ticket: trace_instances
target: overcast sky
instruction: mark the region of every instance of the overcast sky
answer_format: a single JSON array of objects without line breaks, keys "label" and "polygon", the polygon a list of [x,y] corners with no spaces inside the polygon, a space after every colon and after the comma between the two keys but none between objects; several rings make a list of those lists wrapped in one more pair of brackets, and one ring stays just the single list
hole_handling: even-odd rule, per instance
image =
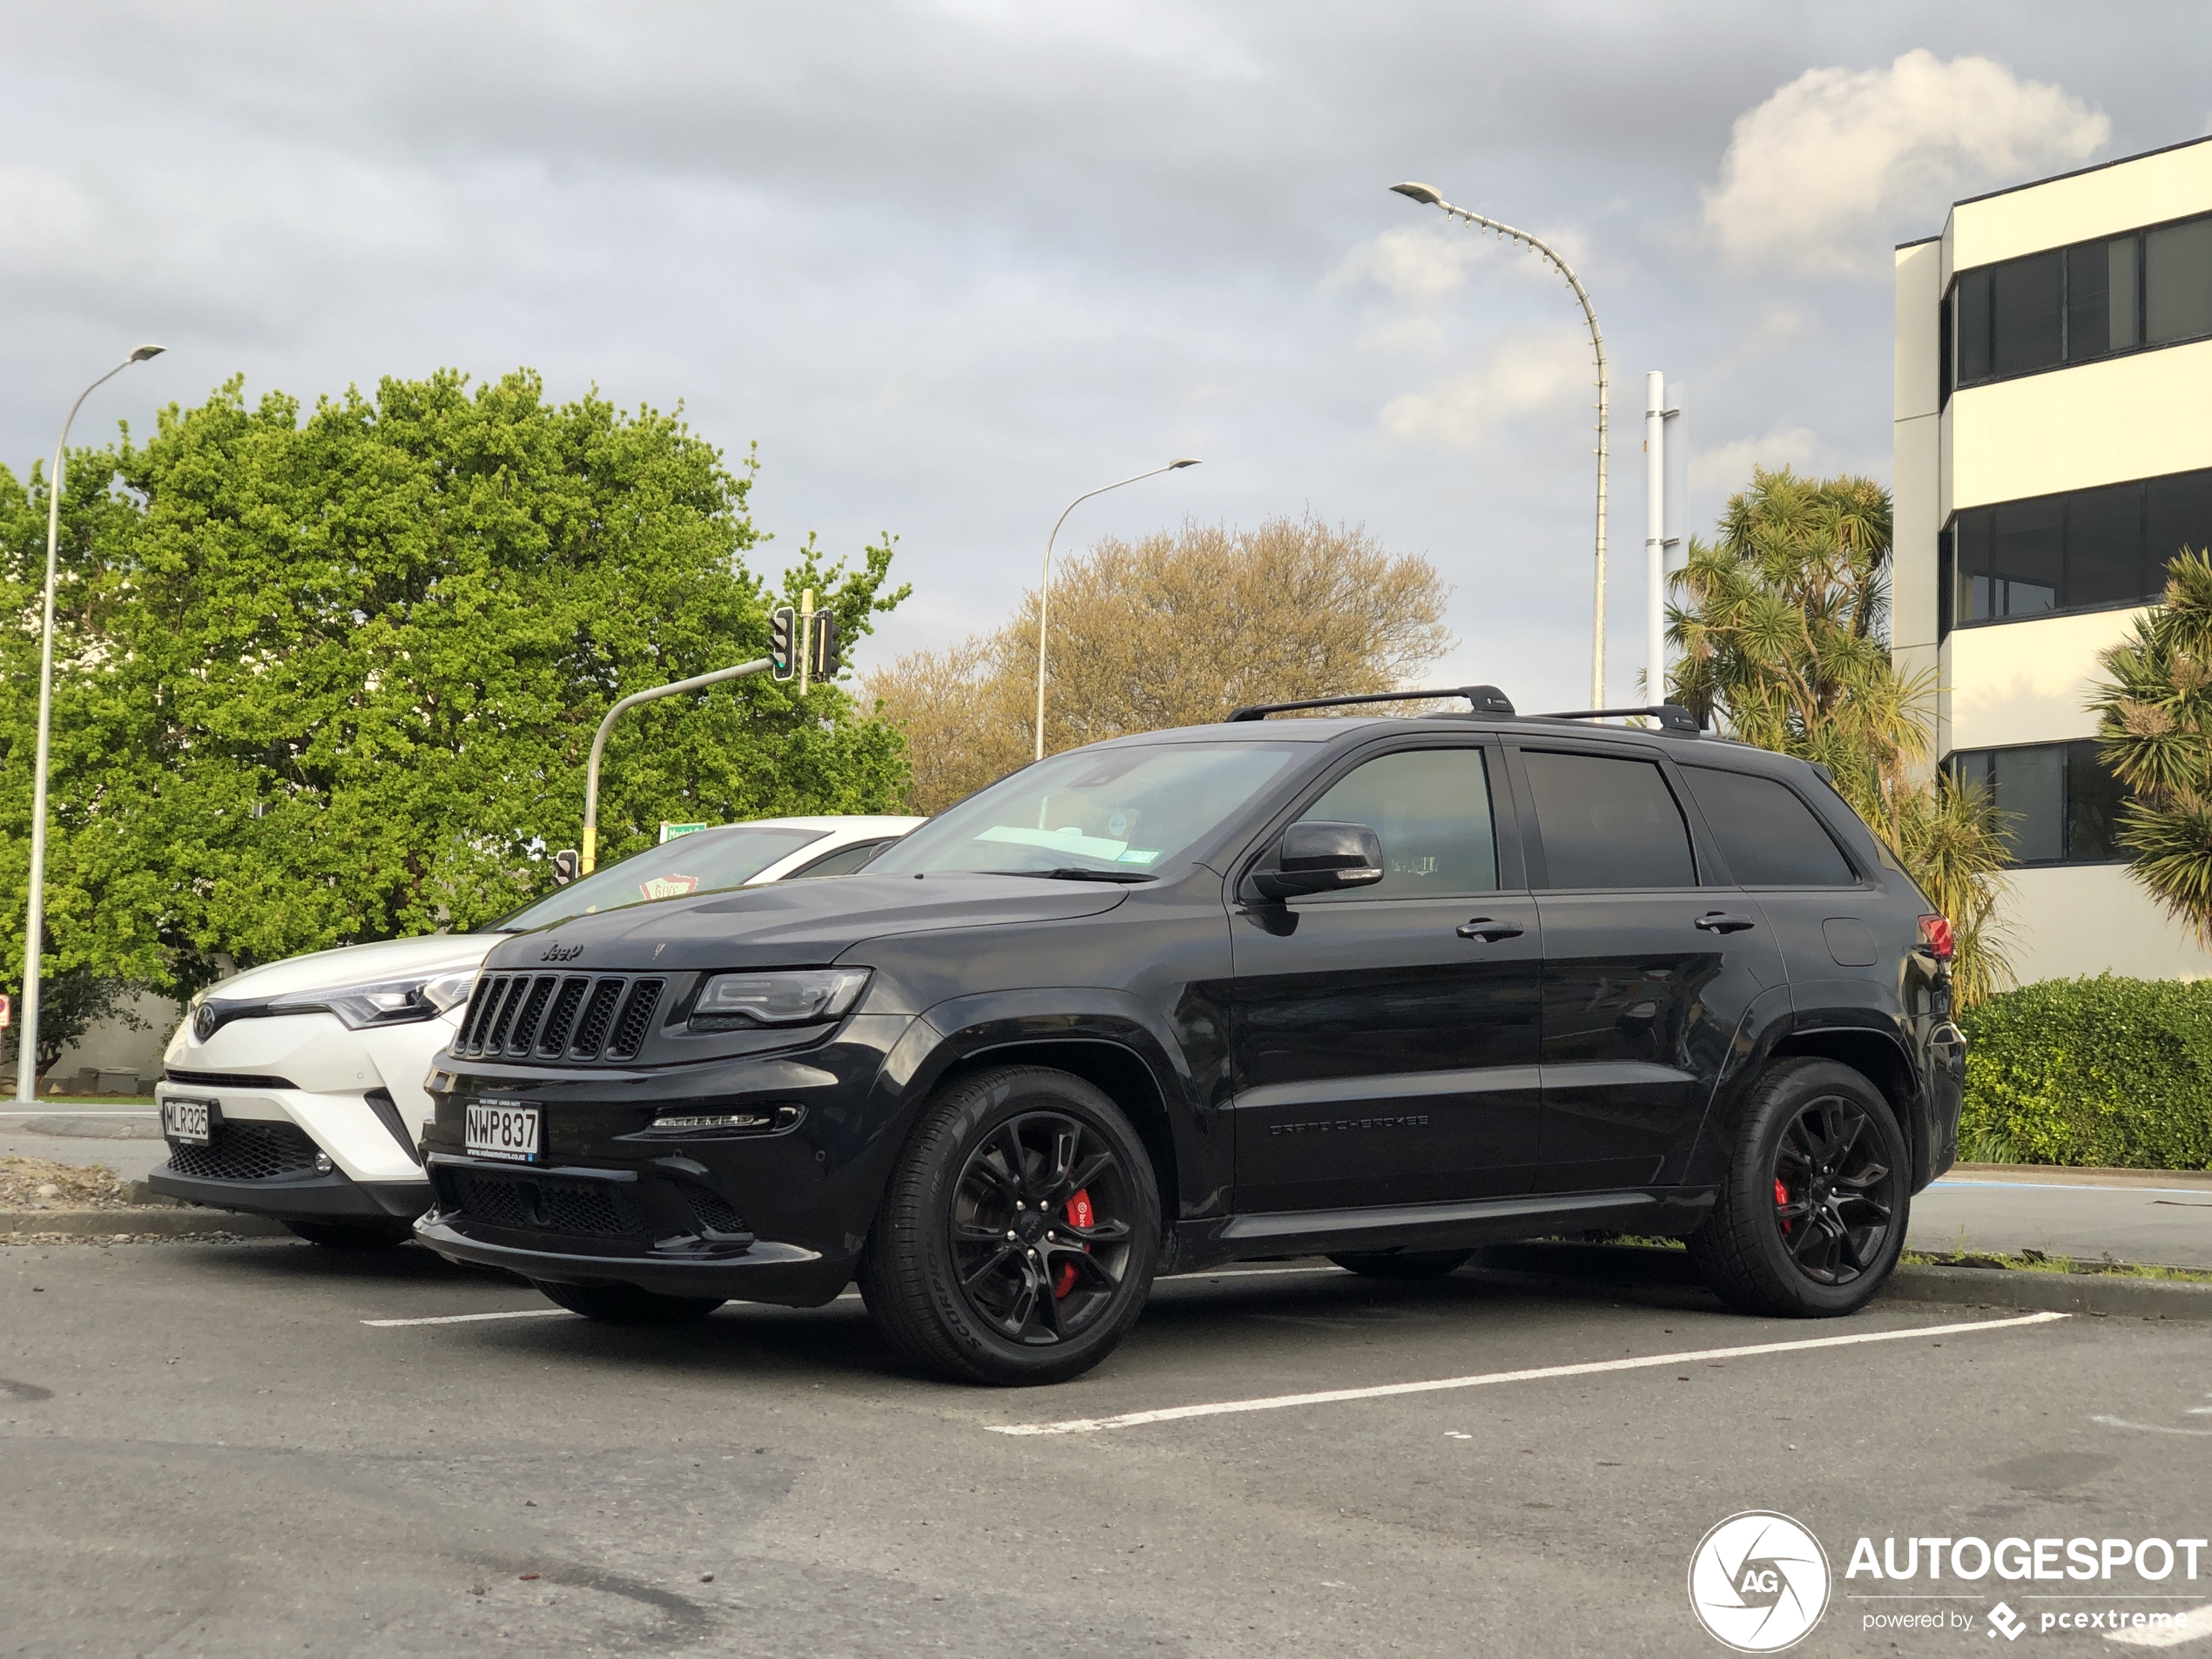
[{"label": "overcast sky", "polygon": [[1615,369],[1614,697],[1641,667],[1642,374],[1661,368],[1684,384],[1699,525],[1757,461],[1888,475],[1892,243],[1938,230],[1949,199],[2206,132],[2212,15],[2195,6],[1471,4],[961,0],[901,3],[123,4],[10,5],[0,75],[0,278],[6,295],[0,459],[22,474],[82,385],[141,339],[171,349],[96,395],[78,434],[96,440],[243,372],[248,388],[314,395],[450,365],[482,378],[529,364],[556,394],[674,407],[732,455],[759,441],[758,520],[787,547],[813,529],[838,552],[890,529],[916,595],[864,650],[870,657],[944,643],[1002,617],[1069,497],[1182,454],[1206,462],[1079,508],[1071,537],[1309,512],[1433,557],[1453,585],[1457,649],[1434,678],[1494,680],[1527,707],[1579,705],[1587,691],[1593,462],[1588,347],[1569,293],[1542,266],[1386,192],[1406,178],[1554,240],[1580,270]]}]

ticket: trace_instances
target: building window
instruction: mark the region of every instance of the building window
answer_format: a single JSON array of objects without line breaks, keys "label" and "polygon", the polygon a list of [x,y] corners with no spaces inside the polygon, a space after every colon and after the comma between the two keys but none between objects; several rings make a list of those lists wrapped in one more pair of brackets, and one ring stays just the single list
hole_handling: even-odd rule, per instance
[{"label": "building window", "polygon": [[2024,865],[2112,862],[2125,857],[2115,835],[2126,792],[2101,759],[2097,739],[2085,739],[2065,743],[1953,752],[1946,764],[1956,784],[1985,790],[2000,814],[2014,863]]},{"label": "building window", "polygon": [[2212,215],[2040,253],[1960,273],[1956,277],[1940,321],[1943,354],[1940,395],[1946,401],[1952,390],[2095,360],[2121,353],[2212,337]]},{"label": "building window", "polygon": [[2060,611],[2153,604],[2163,591],[2168,563],[2182,550],[2212,547],[2212,469],[2136,482],[1959,510],[1939,540],[1939,637],[1961,624],[2013,620]]}]

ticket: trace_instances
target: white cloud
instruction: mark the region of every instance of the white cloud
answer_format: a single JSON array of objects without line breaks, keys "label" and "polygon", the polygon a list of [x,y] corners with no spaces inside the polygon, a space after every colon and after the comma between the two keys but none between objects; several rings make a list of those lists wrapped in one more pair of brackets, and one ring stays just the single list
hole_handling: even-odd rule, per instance
[{"label": "white cloud", "polygon": [[1438,299],[1460,287],[1469,266],[1494,257],[1496,249],[1487,240],[1454,228],[1393,228],[1352,247],[1329,276],[1326,286],[1335,287],[1365,280],[1375,282],[1401,300],[1425,300]]},{"label": "white cloud", "polygon": [[1480,369],[1442,381],[1425,391],[1402,395],[1388,402],[1379,417],[1385,428],[1401,441],[1479,453],[1493,441],[1501,424],[1516,417],[1566,410],[1579,402],[1595,403],[1595,374],[1587,333],[1564,327],[1508,334]]},{"label": "white cloud", "polygon": [[1774,470],[1787,466],[1803,474],[1812,470],[1822,447],[1816,435],[1805,427],[1773,429],[1760,436],[1743,438],[1710,448],[1693,447],[1688,468],[1692,495],[1699,500],[1731,494],[1750,483],[1755,466]]},{"label": "white cloud", "polygon": [[1740,260],[1775,264],[1809,273],[1865,273],[1888,269],[1887,247],[1907,215],[1934,215],[1947,200],[1980,186],[2012,183],[2084,161],[2110,139],[2110,119],[2058,86],[2021,79],[2006,66],[1981,56],[1940,61],[1925,50],[1914,50],[1882,70],[1810,70],[1736,121],[1717,184],[1703,191],[1705,226],[1724,253]]}]

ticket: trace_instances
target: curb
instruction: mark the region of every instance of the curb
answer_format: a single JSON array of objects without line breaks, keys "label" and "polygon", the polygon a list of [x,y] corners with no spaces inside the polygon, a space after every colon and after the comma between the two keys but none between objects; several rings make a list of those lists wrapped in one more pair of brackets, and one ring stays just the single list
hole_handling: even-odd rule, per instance
[{"label": "curb", "polygon": [[2112,1188],[2212,1188],[2212,1171],[2011,1163],[1954,1163],[1937,1183],[1953,1177],[2030,1185],[2057,1185]]},{"label": "curb", "polygon": [[2212,1285],[2152,1280],[2114,1274],[2047,1272],[2032,1271],[1932,1265],[1899,1265],[1879,1293],[1878,1299],[1926,1302],[2166,1320],[2212,1321]]},{"label": "curb", "polygon": [[288,1229],[270,1217],[192,1206],[170,1206],[71,1211],[0,1211],[0,1236],[39,1234],[79,1238],[207,1237],[219,1235],[260,1237],[288,1236]]}]

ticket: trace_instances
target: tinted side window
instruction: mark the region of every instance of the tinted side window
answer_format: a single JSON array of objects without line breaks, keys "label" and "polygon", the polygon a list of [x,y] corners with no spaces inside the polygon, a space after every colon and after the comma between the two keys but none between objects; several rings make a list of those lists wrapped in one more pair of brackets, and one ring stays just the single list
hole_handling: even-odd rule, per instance
[{"label": "tinted side window", "polygon": [[1547,886],[1553,888],[1659,888],[1695,887],[1696,875],[1688,830],[1660,769],[1656,763],[1595,755],[1527,751],[1522,758],[1534,797],[1547,867]]},{"label": "tinted side window", "polygon": [[1498,886],[1495,844],[1484,752],[1474,747],[1400,752],[1367,761],[1339,780],[1301,815],[1306,819],[1356,823],[1375,829],[1382,842],[1385,879],[1345,897],[1410,898],[1494,891]]},{"label": "tinted side window", "polygon": [[1855,884],[1854,872],[1813,813],[1792,791],[1775,779],[1689,765],[1682,771],[1737,882],[1747,887],[1848,887]]}]

